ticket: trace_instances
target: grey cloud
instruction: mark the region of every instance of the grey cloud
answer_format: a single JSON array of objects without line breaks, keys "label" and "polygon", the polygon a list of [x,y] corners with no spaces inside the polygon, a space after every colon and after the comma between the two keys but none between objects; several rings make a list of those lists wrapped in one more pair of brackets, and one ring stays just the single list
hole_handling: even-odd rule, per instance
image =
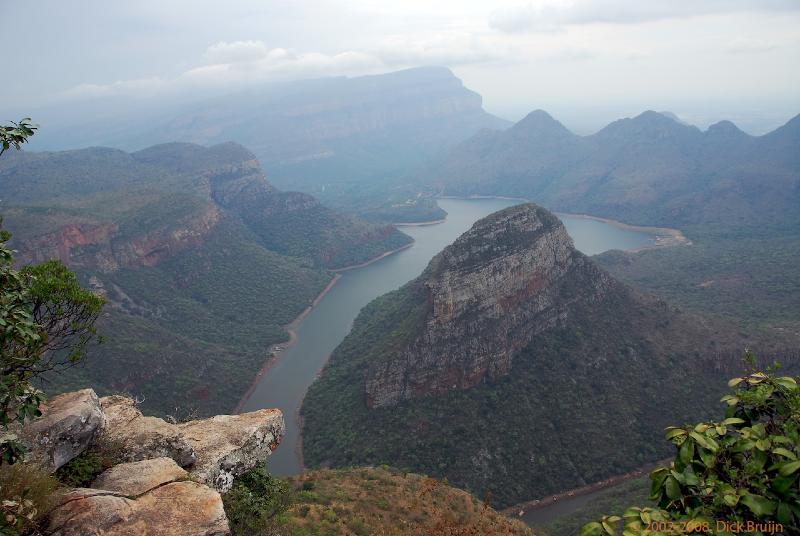
[{"label": "grey cloud", "polygon": [[532,32],[548,32],[561,30],[563,26],[596,23],[630,24],[674,18],[685,18],[713,14],[746,11],[800,11],[800,2],[793,0],[684,0],[657,1],[637,0],[576,0],[570,4],[535,3],[531,2],[504,9],[497,10],[490,15],[489,26],[494,29],[509,33]]}]

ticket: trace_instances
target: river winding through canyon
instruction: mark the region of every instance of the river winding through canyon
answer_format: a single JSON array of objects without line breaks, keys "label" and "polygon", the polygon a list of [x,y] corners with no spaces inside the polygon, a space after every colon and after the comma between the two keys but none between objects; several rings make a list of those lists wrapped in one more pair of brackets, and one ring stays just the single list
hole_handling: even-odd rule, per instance
[{"label": "river winding through canyon", "polygon": [[[286,417],[286,434],[280,448],[269,458],[268,466],[273,475],[286,476],[302,472],[300,427],[297,417],[305,393],[324,365],[330,354],[349,332],[353,321],[362,307],[378,296],[397,288],[421,273],[432,257],[453,241],[476,221],[496,211],[521,202],[516,199],[440,199],[439,204],[449,214],[444,222],[425,226],[403,226],[402,230],[415,239],[414,245],[362,267],[342,272],[336,282],[305,316],[293,326],[295,342],[283,350],[259,379],[240,408],[243,412],[265,408],[280,408]],[[578,250],[590,255],[611,249],[634,250],[654,244],[654,235],[643,232],[625,229],[607,222],[560,214]]]}]

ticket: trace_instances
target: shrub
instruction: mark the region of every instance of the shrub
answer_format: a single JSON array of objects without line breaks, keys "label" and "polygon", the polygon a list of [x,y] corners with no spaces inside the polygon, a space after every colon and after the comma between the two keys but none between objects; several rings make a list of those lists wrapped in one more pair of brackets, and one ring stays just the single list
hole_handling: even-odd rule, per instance
[{"label": "shrub", "polygon": [[729,384],[736,392],[721,399],[728,405],[724,420],[668,429],[665,437],[677,447],[677,455],[669,467],[659,467],[651,473],[651,499],[657,501],[659,508],[630,508],[621,516],[607,516],[584,527],[582,535],[615,534],[617,525],[622,521],[624,534],[642,534],[655,529],[665,534],[727,532],[798,532],[800,528],[800,390],[796,378],[755,372],[746,376],[732,379]]},{"label": "shrub", "polygon": [[286,511],[292,503],[292,496],[289,484],[284,480],[276,478],[269,474],[264,467],[259,467],[238,477],[230,491],[223,495],[223,503],[230,525],[231,531],[235,535],[269,534],[281,524],[280,515]]},{"label": "shrub", "polygon": [[122,461],[120,457],[121,445],[109,445],[104,447],[94,446],[71,460],[56,471],[55,477],[66,486],[73,487],[88,487],[98,475]]}]

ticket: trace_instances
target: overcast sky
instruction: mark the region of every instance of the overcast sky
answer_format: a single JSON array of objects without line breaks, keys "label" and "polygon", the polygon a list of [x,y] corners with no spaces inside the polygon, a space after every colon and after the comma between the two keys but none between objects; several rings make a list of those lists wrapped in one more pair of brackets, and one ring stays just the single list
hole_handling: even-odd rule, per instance
[{"label": "overcast sky", "polygon": [[270,0],[96,0],[0,0],[0,26],[5,44],[0,61],[0,112],[111,95],[131,96],[139,99],[216,92],[271,80],[378,73],[419,65],[447,65],[471,88],[483,95],[486,110],[515,121],[534,108],[544,108],[577,131],[588,131],[618,117],[648,109],[669,110],[701,126],[722,118],[732,119],[747,130],[759,132],[777,126],[800,112],[800,0],[553,0],[545,1],[395,0],[390,2]]}]

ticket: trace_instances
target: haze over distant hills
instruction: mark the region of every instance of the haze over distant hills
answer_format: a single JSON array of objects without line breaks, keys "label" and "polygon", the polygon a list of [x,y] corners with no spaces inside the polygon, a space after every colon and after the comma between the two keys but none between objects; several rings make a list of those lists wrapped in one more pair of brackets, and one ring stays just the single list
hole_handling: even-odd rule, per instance
[{"label": "haze over distant hills", "polygon": [[617,120],[591,136],[576,136],[544,111],[538,109],[506,131],[482,131],[454,148],[424,175],[422,182],[430,183],[443,195],[501,195],[527,197],[557,210],[609,217],[631,223],[672,226],[692,224],[716,224],[747,220],[798,223],[800,202],[800,115],[771,133],[758,137],[749,136],[727,120],[720,122],[703,131],[664,114],[648,111],[634,118]]},{"label": "haze over distant hills", "polygon": [[393,227],[367,223],[324,207],[308,194],[280,191],[268,182],[253,154],[240,145],[229,143],[208,147],[173,142],[129,154],[118,149],[96,148],[50,153],[12,152],[0,159],[0,188],[5,229],[11,230],[18,263],[59,259],[78,272],[81,282],[109,299],[100,327],[108,341],[92,351],[91,367],[66,370],[52,390],[91,385],[100,392],[134,392],[146,397],[145,408],[158,413],[193,408],[203,413],[231,411],[264,361],[269,345],[287,339],[283,327],[303,311],[333,276],[327,269],[360,263],[412,241]]},{"label": "haze over distant hills", "polygon": [[76,118],[65,128],[47,127],[34,141],[34,148],[68,148],[99,145],[135,150],[157,143],[178,141],[205,144],[236,141],[253,151],[278,187],[314,193],[334,206],[361,206],[374,190],[381,191],[377,201],[370,200],[366,205],[382,204],[399,179],[428,161],[432,157],[484,128],[504,128],[511,124],[484,111],[481,96],[465,87],[446,67],[423,67],[385,74],[350,78],[341,77],[291,82],[241,92],[188,105],[179,104],[161,113],[142,111],[139,117],[122,116],[80,127],[81,118]]}]

